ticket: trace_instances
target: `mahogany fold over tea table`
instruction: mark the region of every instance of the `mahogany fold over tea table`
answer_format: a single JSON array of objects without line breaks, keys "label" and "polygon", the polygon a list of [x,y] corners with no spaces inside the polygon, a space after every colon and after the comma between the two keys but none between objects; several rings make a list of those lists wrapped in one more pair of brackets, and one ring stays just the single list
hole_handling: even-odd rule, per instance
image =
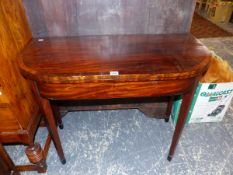
[{"label": "mahogany fold over tea table", "polygon": [[183,100],[168,156],[168,160],[172,159],[175,149],[184,126],[187,113],[197,84],[200,78],[207,70],[211,55],[207,48],[190,34],[171,34],[167,35],[124,35],[102,36],[64,37],[37,39],[32,39],[19,56],[20,68],[22,73],[25,77],[34,81],[41,99],[41,106],[47,120],[49,129],[62,164],[66,162],[57,129],[52,107],[50,100],[85,100],[123,98],[134,98],[145,97],[168,96],[173,97],[177,95],[183,95]]}]

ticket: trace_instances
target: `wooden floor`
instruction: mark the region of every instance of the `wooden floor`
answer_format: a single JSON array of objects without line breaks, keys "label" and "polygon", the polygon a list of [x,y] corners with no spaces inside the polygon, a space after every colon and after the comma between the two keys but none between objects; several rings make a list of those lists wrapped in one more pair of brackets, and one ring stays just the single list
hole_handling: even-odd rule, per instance
[{"label": "wooden floor", "polygon": [[195,12],[193,19],[193,20],[191,28],[191,32],[195,37],[200,38],[220,37],[233,36],[233,34],[226,31],[222,29],[216,25],[212,23],[196,13]]}]

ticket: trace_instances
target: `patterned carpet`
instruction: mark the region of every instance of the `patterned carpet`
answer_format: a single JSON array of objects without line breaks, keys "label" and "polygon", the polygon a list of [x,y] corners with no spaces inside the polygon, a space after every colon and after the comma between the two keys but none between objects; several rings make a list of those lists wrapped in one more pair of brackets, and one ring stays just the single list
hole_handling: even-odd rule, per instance
[{"label": "patterned carpet", "polygon": [[[165,123],[164,120],[153,119],[145,116],[138,110],[93,111],[67,113],[64,119],[64,130],[59,130],[59,132],[67,161],[65,165],[61,164],[52,143],[47,159],[48,167],[47,175],[233,175],[233,169],[233,102],[222,122],[214,123],[210,123],[188,124],[185,128],[173,159],[170,163],[166,159],[174,127],[171,123]],[[202,39],[202,42],[212,49],[216,51],[217,54],[230,61],[233,66],[233,37],[227,38]],[[25,146],[5,146],[14,161],[18,164],[23,164],[28,161],[24,153]],[[47,134],[46,128],[40,128],[36,136],[36,141],[43,145]],[[36,175],[36,172],[27,172],[22,175]]]},{"label": "patterned carpet", "polygon": [[200,38],[220,37],[233,36],[233,34],[226,31],[222,29],[216,25],[207,20],[196,13],[194,13],[193,21],[192,24],[191,28],[191,32],[195,37]]}]

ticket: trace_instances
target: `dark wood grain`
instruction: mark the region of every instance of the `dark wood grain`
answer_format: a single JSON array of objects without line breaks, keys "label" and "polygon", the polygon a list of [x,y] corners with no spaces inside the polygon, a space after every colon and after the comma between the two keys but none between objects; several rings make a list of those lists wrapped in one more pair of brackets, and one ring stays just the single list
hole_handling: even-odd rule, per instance
[{"label": "dark wood grain", "polygon": [[[200,75],[207,67],[210,56],[208,49],[192,36],[188,34],[173,35],[131,35],[109,36],[76,37],[68,38],[46,38],[42,43],[36,39],[32,40],[25,50],[21,53],[20,64],[21,70],[25,75],[30,77],[34,80],[41,82],[52,83],[96,82],[117,81],[117,82],[166,80],[191,78]],[[110,75],[110,71],[118,71],[120,75],[116,76]]]},{"label": "dark wood grain", "polygon": [[54,100],[60,100],[95,99],[102,99],[123,98],[146,97],[162,96],[171,95],[175,95],[182,94],[186,89],[186,91],[191,87],[195,80],[194,78],[189,78],[191,79],[179,80],[156,81],[138,82],[121,82],[123,83],[115,82],[110,82],[104,83],[106,82],[90,83],[76,83],[70,84],[60,83],[62,84],[56,83],[49,83],[51,84],[46,83],[38,84],[38,86],[41,96]]},{"label": "dark wood grain", "polygon": [[[54,100],[88,100],[105,99],[128,98],[170,96],[184,94],[184,99],[178,121],[175,131],[168,159],[171,160],[173,155],[184,125],[187,111],[191,102],[193,93],[200,76],[207,70],[211,55],[207,48],[189,34],[172,35],[126,35],[104,36],[75,37],[69,38],[46,38],[44,41],[32,40],[24,50],[19,57],[20,61],[20,67],[23,74],[37,83],[38,90],[41,96],[41,100],[45,115],[50,127],[50,131],[57,149],[60,159],[65,160],[50,103],[47,99]],[[169,107],[168,105],[167,115],[171,112],[172,98]],[[111,71],[117,71],[119,75],[111,75]]]},{"label": "dark wood grain", "polygon": [[186,33],[189,31],[196,0],[132,0],[83,0],[85,1],[77,0],[67,0],[24,0],[24,4],[34,37],[69,36],[92,35],[132,34],[151,34]]}]

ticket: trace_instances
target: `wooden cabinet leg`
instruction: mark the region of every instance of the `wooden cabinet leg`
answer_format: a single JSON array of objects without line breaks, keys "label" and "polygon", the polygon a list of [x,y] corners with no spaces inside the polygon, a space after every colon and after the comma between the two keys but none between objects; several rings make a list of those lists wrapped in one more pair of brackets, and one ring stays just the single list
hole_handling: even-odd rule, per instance
[{"label": "wooden cabinet leg", "polygon": [[166,112],[165,122],[168,122],[169,121],[169,117],[170,117],[173,104],[174,98],[174,96],[171,96],[169,99]]},{"label": "wooden cabinet leg", "polygon": [[58,125],[60,129],[63,129],[64,127],[62,120],[62,117],[60,111],[59,106],[58,106],[55,104],[51,104],[54,115],[56,119]]},{"label": "wooden cabinet leg", "polygon": [[66,161],[62,147],[59,135],[57,129],[55,120],[51,106],[49,100],[42,98],[41,99],[41,103],[45,116],[46,119],[48,124],[48,128],[52,138],[58,154],[62,164],[65,164],[66,162]]},{"label": "wooden cabinet leg", "polygon": [[[2,144],[0,142],[0,159],[2,159],[4,163],[5,165],[6,163],[7,169],[9,169],[10,172],[11,170],[11,174],[16,175],[20,175],[20,174],[16,169],[16,167],[12,160],[9,156]],[[0,169],[0,175],[2,171]]]},{"label": "wooden cabinet leg", "polygon": [[36,165],[37,166],[37,170],[39,173],[43,173],[46,172],[47,168],[47,163],[46,165],[44,154],[42,149],[40,145],[41,144],[35,143],[37,144],[32,144],[27,147],[25,151],[26,154],[30,162]]},{"label": "wooden cabinet leg", "polygon": [[177,122],[173,136],[172,141],[170,148],[169,154],[167,159],[170,161],[172,160],[174,153],[180,137],[185,124],[186,120],[190,105],[192,101],[193,96],[196,89],[196,85],[195,85],[192,90],[184,94],[183,95],[182,102],[178,118]]}]

